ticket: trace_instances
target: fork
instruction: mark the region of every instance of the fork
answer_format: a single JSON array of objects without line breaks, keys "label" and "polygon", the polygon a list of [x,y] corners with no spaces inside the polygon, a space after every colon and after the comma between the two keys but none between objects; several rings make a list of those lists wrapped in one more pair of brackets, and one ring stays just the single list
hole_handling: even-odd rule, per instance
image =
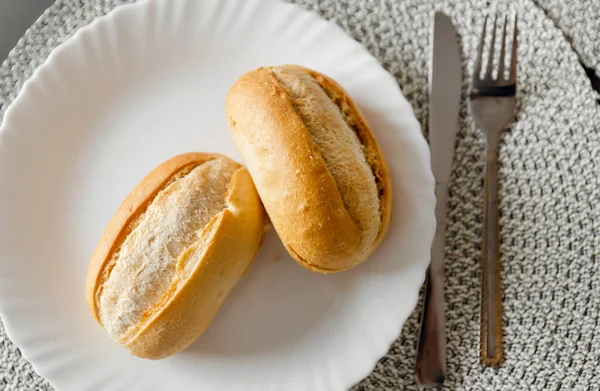
[{"label": "fork", "polygon": [[516,15],[514,20],[513,39],[508,77],[505,76],[505,60],[508,17],[505,16],[496,77],[493,76],[497,18],[494,19],[486,67],[482,70],[482,63],[488,18],[485,19],[479,45],[470,91],[470,109],[475,121],[484,134],[486,141],[486,154],[483,235],[482,268],[482,288],[480,346],[480,362],[486,366],[498,366],[503,358],[502,336],[502,307],[500,269],[500,246],[498,202],[498,153],[501,134],[514,117],[516,106],[517,40],[518,31]]}]

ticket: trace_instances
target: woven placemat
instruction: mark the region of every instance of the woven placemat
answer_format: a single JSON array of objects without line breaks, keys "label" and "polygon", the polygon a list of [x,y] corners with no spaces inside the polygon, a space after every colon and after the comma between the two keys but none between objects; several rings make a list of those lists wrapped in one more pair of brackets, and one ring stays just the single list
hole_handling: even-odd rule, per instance
[{"label": "woven placemat", "polygon": [[572,44],[574,49],[579,55],[582,62],[588,67],[594,70],[600,78],[600,3],[596,0],[579,0],[571,1],[549,0],[534,0],[537,5],[546,11],[548,16],[551,18]]},{"label": "woven placemat", "polygon": [[[547,18],[560,11],[563,0],[538,0],[547,13],[530,0],[507,1],[463,0],[294,0],[297,4],[339,24],[353,37],[365,45],[396,78],[427,133],[427,66],[431,15],[434,10],[443,10],[452,16],[462,38],[463,59],[472,57],[485,13],[519,12],[520,22],[519,73],[519,110],[517,121],[503,139],[500,156],[505,347],[506,359],[501,369],[483,369],[478,363],[479,319],[480,249],[482,205],[483,140],[463,105],[450,193],[447,244],[448,375],[445,390],[600,390],[600,295],[600,135],[600,113],[592,90],[573,48],[557,25],[567,26],[568,18],[558,23]],[[14,98],[24,82],[53,49],[80,27],[128,0],[58,0],[29,30],[0,69],[0,116]],[[407,322],[399,338],[369,377],[356,386],[355,390],[417,390],[414,380],[414,358],[420,304]],[[0,323],[0,390],[52,390],[51,386],[37,375],[6,336]],[[574,41],[595,21],[583,13],[577,14],[581,21],[570,24],[568,36]],[[591,65],[600,63],[600,52],[586,51]],[[472,61],[464,61],[465,75],[472,67]]]}]

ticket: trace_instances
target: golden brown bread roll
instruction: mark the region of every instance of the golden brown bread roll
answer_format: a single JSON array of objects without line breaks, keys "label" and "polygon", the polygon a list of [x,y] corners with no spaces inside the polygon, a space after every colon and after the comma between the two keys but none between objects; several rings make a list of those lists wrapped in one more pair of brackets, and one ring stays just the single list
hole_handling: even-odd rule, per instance
[{"label": "golden brown bread roll", "polygon": [[226,108],[229,125],[235,142],[242,155],[273,225],[291,256],[304,266],[312,270],[324,273],[332,273],[350,268],[365,260],[375,249],[384,237],[390,221],[392,196],[389,171],[381,150],[361,113],[346,92],[333,80],[312,70],[293,65],[260,68],[244,75],[233,85],[227,97]]},{"label": "golden brown bread roll", "polygon": [[263,234],[264,212],[248,171],[233,160],[217,154],[187,153],[166,161],[150,173],[126,198],[108,225],[90,262],[86,283],[86,299],[93,315],[113,339],[137,356],[152,359],[167,357],[185,348],[206,329],[225,298],[249,266],[258,250]]}]

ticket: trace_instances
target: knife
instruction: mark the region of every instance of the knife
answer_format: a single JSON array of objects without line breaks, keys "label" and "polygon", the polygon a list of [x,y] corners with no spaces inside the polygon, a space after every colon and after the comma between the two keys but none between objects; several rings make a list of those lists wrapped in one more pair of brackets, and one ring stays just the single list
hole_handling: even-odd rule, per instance
[{"label": "knife", "polygon": [[451,172],[461,95],[462,73],[456,31],[449,17],[441,12],[435,12],[432,39],[433,43],[430,60],[429,75],[429,136],[432,169],[435,179],[435,191],[436,201],[435,214],[437,225],[431,251],[431,262],[427,273],[424,306],[421,318],[421,327],[417,346],[416,367],[416,382],[425,386],[435,386],[443,383],[446,372],[446,343],[444,286],[445,280],[444,259],[448,184]]}]

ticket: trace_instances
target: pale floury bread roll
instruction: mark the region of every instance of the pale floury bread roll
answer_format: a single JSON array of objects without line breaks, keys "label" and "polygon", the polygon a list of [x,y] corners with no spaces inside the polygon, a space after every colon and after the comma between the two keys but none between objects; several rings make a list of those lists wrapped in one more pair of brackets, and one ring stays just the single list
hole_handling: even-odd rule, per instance
[{"label": "pale floury bread roll", "polygon": [[356,106],[344,90],[330,78],[311,70],[293,65],[260,68],[243,75],[229,91],[226,104],[228,121],[234,140],[248,168],[274,227],[291,256],[304,266],[317,272],[330,273],[348,269],[367,259],[383,239],[390,221],[392,196],[389,170],[373,134]]},{"label": "pale floury bread roll", "polygon": [[93,315],[113,339],[137,356],[152,359],[167,357],[185,348],[205,330],[228,294],[250,265],[259,248],[263,233],[264,211],[248,171],[233,160],[217,154],[187,153],[167,161],[155,169],[129,194],[108,225],[90,262],[86,284],[86,299]]}]

